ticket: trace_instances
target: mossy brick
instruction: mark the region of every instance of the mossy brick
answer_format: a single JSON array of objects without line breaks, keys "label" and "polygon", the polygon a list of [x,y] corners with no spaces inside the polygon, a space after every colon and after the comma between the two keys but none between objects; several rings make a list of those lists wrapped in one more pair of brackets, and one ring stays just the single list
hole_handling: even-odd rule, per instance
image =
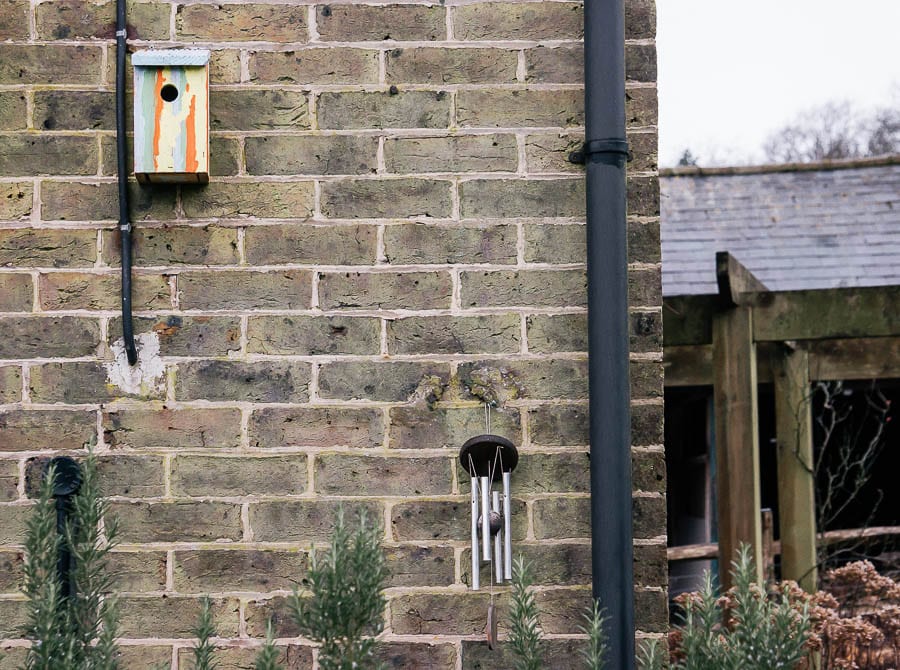
[{"label": "mossy brick", "polygon": [[99,341],[100,329],[98,320],[82,317],[65,316],[61,317],[24,316],[0,318],[0,359],[33,358],[55,358],[88,356],[93,354]]},{"label": "mossy brick", "polygon": [[653,405],[641,404],[631,406],[631,426],[632,444],[637,445],[658,445],[663,443],[663,425],[664,413],[662,404]]},{"label": "mossy brick", "polygon": [[134,593],[161,591],[165,589],[166,585],[167,557],[166,552],[156,551],[143,551],[139,552],[125,551],[114,551],[109,554],[109,571],[113,579],[117,592]]},{"label": "mossy brick", "polygon": [[65,84],[98,86],[103,82],[102,59],[102,46],[93,46],[0,44],[0,85],[37,85],[46,84],[61,85]]},{"label": "mossy brick", "polygon": [[[530,564],[535,585],[582,585],[591,583],[591,548],[589,543],[555,544],[535,544],[515,543],[514,550],[517,556],[522,555]],[[462,553],[460,558],[462,582],[466,584],[471,584],[471,550],[467,547]],[[491,580],[491,563],[481,563],[481,584],[489,584]]]},{"label": "mossy brick", "polygon": [[[301,542],[306,543],[328,541],[333,530],[338,507],[343,506],[345,517],[353,523],[361,511],[365,510],[369,521],[382,519],[382,508],[371,501],[362,501],[294,500],[292,501],[276,501],[252,502],[249,507],[249,518],[255,542]],[[265,629],[265,621],[263,620],[263,633]]]},{"label": "mossy brick", "polygon": [[13,503],[0,506],[0,545],[20,545],[24,544],[27,520],[31,517],[33,510],[32,505],[22,505]]},{"label": "mossy brick", "polygon": [[641,39],[655,37],[657,21],[655,0],[629,0],[624,6],[625,20],[625,33],[626,39]]},{"label": "mossy brick", "polygon": [[248,182],[236,183],[213,182],[201,188],[184,188],[182,192],[184,212],[190,218],[244,218],[248,217],[271,218],[306,218],[312,215],[314,202],[314,188],[312,182],[301,181],[299,182]]},{"label": "mossy brick", "polygon": [[98,151],[96,138],[84,136],[50,135],[40,134],[0,135],[0,174],[12,177],[21,176],[54,175],[93,175],[97,173],[98,165]]},{"label": "mossy brick", "polygon": [[[401,542],[431,541],[450,542],[467,540],[470,536],[470,501],[468,497],[454,500],[442,500],[438,501],[420,500],[396,503],[391,509],[391,522],[394,539]],[[525,539],[528,524],[526,504],[522,501],[513,497],[512,516],[512,537],[515,542]]]},{"label": "mossy brick", "polygon": [[24,600],[0,600],[0,638],[10,639],[18,637],[26,625],[28,620],[28,602]]},{"label": "mossy brick", "polygon": [[241,436],[241,413],[239,409],[225,408],[193,408],[173,409],[160,405],[158,409],[130,409],[106,410],[103,415],[104,440],[111,448],[154,449],[230,449],[239,447]]},{"label": "mossy brick", "polygon": [[256,309],[303,309],[309,307],[312,289],[310,272],[303,270],[283,270],[279,271],[223,271],[219,272],[193,271],[179,273],[177,282],[180,308],[185,309],[219,310]]},{"label": "mossy brick", "polygon": [[451,49],[447,48],[396,48],[385,52],[386,64],[386,79],[389,84],[462,84],[515,83],[519,55],[515,50],[479,48]]},{"label": "mossy brick", "polygon": [[630,350],[634,352],[661,352],[663,347],[663,327],[662,308],[649,309],[636,310],[629,313],[629,324]]},{"label": "mossy brick", "polygon": [[324,183],[322,187],[321,208],[323,215],[329,218],[409,218],[419,216],[437,218],[448,218],[451,213],[451,182],[443,180],[419,179],[402,179],[389,179],[343,180]]},{"label": "mossy brick", "polygon": [[[135,598],[137,597],[122,598],[119,602],[119,630],[122,637],[131,638],[171,638],[180,639],[195,638],[194,633],[201,609],[201,601],[199,597],[169,596],[165,598],[151,597]],[[212,603],[212,612],[217,635],[221,637],[234,637],[238,636],[240,603],[237,599],[213,598]]]},{"label": "mossy brick", "polygon": [[[0,183],[0,219],[13,221],[25,218],[31,214],[33,201],[33,185],[27,182]],[[0,245],[2,245],[3,235],[6,231],[0,231]]]},{"label": "mossy brick", "polygon": [[[21,399],[22,383],[22,367],[10,365],[0,366],[0,404],[12,403],[17,402]],[[5,431],[14,429],[6,425],[11,413],[0,413],[0,436],[3,436]]]},{"label": "mossy brick", "polygon": [[[121,278],[119,273],[54,272],[40,274],[38,279],[39,303],[42,310],[118,310],[120,306]],[[159,274],[140,274],[134,273],[132,281],[132,303],[134,310],[170,309],[172,305],[171,292],[167,276]]]},{"label": "mossy brick", "polygon": [[333,273],[320,273],[319,288],[319,304],[324,309],[444,309],[449,308],[452,288],[449,272],[395,272],[363,273],[355,272]]},{"label": "mossy brick", "polygon": [[473,382],[473,371],[479,371],[485,368],[503,370],[515,381],[518,396],[525,399],[546,400],[565,399],[574,400],[587,398],[587,361],[575,359],[534,359],[530,360],[506,360],[480,361],[461,364],[458,371],[460,380],[467,389],[471,389]]},{"label": "mossy brick", "polygon": [[584,120],[584,95],[582,90],[508,89],[461,90],[457,97],[457,121],[460,127],[467,128],[495,127],[504,128],[535,127],[560,128],[583,125]]},{"label": "mossy brick", "polygon": [[661,263],[660,224],[657,220],[650,222],[629,222],[627,231],[628,235],[628,249],[630,262],[653,263]]},{"label": "mossy brick", "polygon": [[461,214],[463,218],[542,217],[583,217],[585,208],[584,180],[580,179],[516,180],[510,179],[467,180],[460,184],[460,196]]},{"label": "mossy brick", "polygon": [[[113,182],[97,183],[62,182],[49,181],[42,184],[41,197],[42,201],[41,216],[44,221],[62,220],[83,221],[118,220],[118,195],[117,184]],[[174,187],[166,187],[149,189],[141,188],[137,183],[130,183],[128,187],[129,193],[129,216],[132,221],[153,220],[170,220],[175,218],[176,191]],[[117,237],[115,243],[107,232],[104,241],[110,242],[108,252],[109,256],[118,255]],[[134,238],[139,242],[143,232],[141,228],[137,227],[134,232]]]},{"label": "mossy brick", "polygon": [[[215,652],[216,668],[220,670],[248,670],[255,667],[256,657],[259,652],[259,648],[243,647],[217,647]],[[312,647],[299,644],[290,644],[286,645],[277,645],[277,661],[284,670],[310,670],[314,667]],[[183,647],[178,650],[179,668],[185,668],[193,667],[194,651],[190,648]],[[260,635],[265,638],[265,629]]]},{"label": "mossy brick", "polygon": [[582,3],[556,2],[552,3],[530,2],[524,3],[502,2],[490,2],[456,7],[453,16],[454,35],[456,39],[469,41],[482,40],[527,40],[580,39],[583,35],[583,12]]},{"label": "mossy brick", "polygon": [[383,441],[383,420],[381,410],[367,408],[322,407],[304,408],[271,408],[255,409],[251,415],[249,427],[250,445],[255,448],[306,447],[345,447],[368,448],[380,446]]},{"label": "mossy brick", "polygon": [[125,543],[170,542],[199,542],[221,540],[238,540],[242,538],[241,523],[241,505],[236,503],[207,501],[182,501],[172,502],[113,502],[110,507],[110,513],[119,519],[120,540]]},{"label": "mossy brick", "polygon": [[[96,412],[82,410],[50,410],[12,409],[0,412],[0,443],[5,451],[38,451],[54,449],[77,448],[91,440],[96,434]],[[17,391],[16,400],[22,384],[20,376],[16,375],[11,381],[10,388]],[[0,367],[0,389],[3,387],[4,371],[20,371],[15,367]],[[14,397],[10,393],[9,402]],[[4,398],[1,389],[0,398]]]},{"label": "mossy brick", "polygon": [[177,398],[184,400],[202,399],[207,400],[238,400],[246,402],[304,402],[308,400],[308,387],[310,379],[310,364],[288,361],[264,361],[248,362],[213,360],[180,363],[176,375],[175,393]]},{"label": "mossy brick", "polygon": [[376,646],[375,655],[388,669],[417,668],[451,668],[456,667],[457,652],[454,645],[445,643],[417,642],[402,641],[404,642],[381,642]]},{"label": "mossy brick", "polygon": [[584,50],[581,44],[574,45],[562,45],[551,47],[541,46],[524,51],[526,72],[525,81],[531,83],[562,83],[573,84],[584,83]]},{"label": "mossy brick", "polygon": [[5,40],[26,40],[30,38],[29,29],[29,14],[30,4],[25,0],[4,0],[0,5],[0,39]]},{"label": "mossy brick", "polygon": [[361,5],[333,4],[318,6],[316,19],[319,38],[324,41],[432,41],[444,39],[446,35],[445,7],[436,5],[432,6],[402,4],[378,5]]},{"label": "mossy brick", "polygon": [[229,549],[217,550],[175,551],[174,556],[174,589],[181,593],[200,593],[229,591],[264,592],[302,588],[306,576],[308,557],[305,551],[291,550],[285,551],[271,550]]},{"label": "mossy brick", "polygon": [[520,351],[521,318],[516,314],[463,317],[446,316],[416,317],[390,320],[387,324],[387,334],[388,352],[392,354],[434,354],[516,353]]},{"label": "mossy brick", "polygon": [[33,303],[33,286],[30,274],[0,274],[0,312],[31,312]]},{"label": "mossy brick", "polygon": [[100,490],[106,495],[133,498],[161,497],[165,492],[163,456],[136,456],[116,454],[111,456],[98,456],[98,470]]},{"label": "mossy brick", "polygon": [[9,594],[15,593],[20,591],[24,584],[24,571],[25,553],[17,550],[2,550],[0,553],[0,593]]},{"label": "mossy brick", "polygon": [[313,225],[303,223],[282,225],[250,226],[245,231],[245,253],[250,264],[259,265],[290,263],[341,265],[370,265],[375,262],[377,254],[377,228],[373,225]]},{"label": "mossy brick", "polygon": [[243,457],[179,455],[173,460],[171,468],[171,483],[173,496],[201,496],[298,495],[307,491],[307,456],[302,454],[265,457]]},{"label": "mossy brick", "polygon": [[527,263],[584,263],[586,258],[586,226],[579,224],[535,224],[524,226],[525,247],[524,258]]},{"label": "mossy brick", "polygon": [[319,127],[323,129],[426,128],[435,129],[449,127],[451,94],[443,91],[398,91],[394,92],[326,92],[319,95],[317,109]]},{"label": "mossy brick", "polygon": [[664,633],[668,631],[669,621],[668,602],[666,590],[648,590],[636,589],[634,593],[634,602],[635,624],[636,629],[646,632]]},{"label": "mossy brick", "polygon": [[512,264],[516,262],[517,230],[512,225],[486,225],[434,224],[417,221],[409,223],[386,226],[384,232],[385,253],[389,262],[398,265],[428,263],[442,264],[449,263],[479,263]]},{"label": "mossy brick", "polygon": [[311,48],[286,51],[251,51],[249,59],[249,72],[251,81],[263,84],[287,84],[292,85],[315,84],[378,84],[378,52],[374,50],[337,47]]},{"label": "mossy brick", "polygon": [[590,589],[549,589],[542,591],[536,595],[536,602],[539,613],[539,623],[543,632],[549,634],[580,634],[585,624],[584,614],[590,610],[592,601]]},{"label": "mossy brick", "polygon": [[321,367],[319,373],[319,397],[327,399],[339,399],[343,400],[362,399],[385,402],[400,402],[409,400],[423,383],[430,383],[435,377],[445,382],[449,376],[449,368],[447,364],[411,362],[347,362],[327,363]]},{"label": "mossy brick", "polygon": [[[116,21],[116,3],[109,0],[99,3],[82,0],[52,0],[35,6],[35,24],[39,40],[115,39]],[[128,2],[128,39],[147,40],[168,40],[170,36],[169,29],[170,5],[166,3],[144,2]]]},{"label": "mossy brick", "polygon": [[579,405],[542,405],[528,409],[528,421],[530,429],[530,439],[533,444],[543,446],[584,446],[589,444],[589,435],[588,410],[587,406]]},{"label": "mossy brick", "polygon": [[[219,266],[238,265],[240,261],[237,228],[207,225],[198,227],[194,226],[136,227],[132,230],[133,264],[137,266],[167,266],[190,265]],[[107,265],[116,266],[120,264],[120,232],[116,230],[103,231],[102,258]]]},{"label": "mossy brick", "polygon": [[453,547],[401,545],[384,547],[383,550],[388,573],[387,587],[438,587],[451,586],[455,579],[455,560]]},{"label": "mossy brick", "polygon": [[[4,459],[0,461],[0,502],[9,502],[15,500],[19,497],[18,491],[19,475],[19,462],[15,460]],[[2,565],[2,555],[0,555],[0,565]]]},{"label": "mossy brick", "polygon": [[635,496],[633,500],[633,536],[637,539],[647,539],[661,536],[665,536],[667,527],[666,518],[666,498],[660,495],[655,497]]},{"label": "mossy brick", "polygon": [[385,163],[387,171],[400,174],[438,172],[514,172],[518,165],[518,156],[515,136],[504,134],[454,135],[438,137],[404,137],[386,138],[384,147]]},{"label": "mossy brick", "polygon": [[[462,640],[462,670],[492,670],[498,667],[514,667],[515,659],[508,641],[500,642],[494,649],[490,649],[485,641],[478,640]],[[543,640],[540,650],[541,668],[582,668],[584,663],[582,653],[585,646],[584,640],[578,639],[568,639],[553,638]]]},{"label": "mossy brick", "polygon": [[378,139],[373,137],[358,137],[346,135],[332,136],[282,136],[249,137],[245,141],[246,164],[249,175],[348,175],[374,173],[377,168],[377,157]]},{"label": "mossy brick", "polygon": [[[483,406],[469,407],[429,407],[425,404],[413,405],[390,408],[390,447],[400,449],[427,449],[442,448],[457,449],[469,438],[485,431],[485,412]],[[511,408],[502,408],[491,412],[492,432],[506,437],[517,444],[521,442],[521,424],[519,410]]]},{"label": "mossy brick", "polygon": [[657,91],[655,87],[647,87],[633,88],[626,88],[626,102],[625,106],[626,116],[626,128],[633,128],[655,126],[658,122],[658,102]]},{"label": "mossy brick", "polygon": [[587,497],[554,497],[536,500],[533,504],[534,533],[537,540],[556,539],[590,538],[592,534],[591,529],[591,499]]},{"label": "mossy brick", "polygon": [[414,496],[450,494],[452,485],[450,459],[446,457],[416,457],[410,458],[360,455],[322,454],[315,457],[314,485],[316,493],[325,495]]},{"label": "mossy brick", "polygon": [[587,335],[588,321],[586,313],[570,313],[557,315],[535,314],[527,317],[526,322],[529,352],[536,353],[577,352],[584,352],[588,350],[587,343]]},{"label": "mossy brick", "polygon": [[186,40],[222,42],[231,41],[305,42],[308,38],[307,21],[307,7],[303,5],[292,5],[248,3],[244,4],[200,5],[178,5],[175,24],[176,34],[179,39]]},{"label": "mossy brick", "polygon": [[[389,600],[388,617],[391,631],[396,635],[483,635],[486,631],[486,614],[491,597],[486,589],[481,592],[461,591],[453,593],[417,593],[401,594]],[[497,614],[502,630],[507,619],[507,599],[505,594],[496,600]]]},{"label": "mossy brick", "polygon": [[161,387],[143,388],[137,393],[129,393],[114,385],[109,381],[107,369],[102,362],[47,363],[31,366],[30,391],[32,401],[43,403],[92,404],[107,402],[126,397],[161,398],[165,393]]},{"label": "mossy brick", "polygon": [[633,572],[635,585],[664,586],[668,583],[668,561],[665,543],[650,545],[637,545],[633,547]]},{"label": "mossy brick", "polygon": [[631,399],[638,399],[661,398],[663,394],[664,375],[662,362],[640,360],[630,362]]},{"label": "mossy brick", "polygon": [[[23,91],[1,91],[0,96],[0,130],[6,131],[13,130],[25,129],[27,120],[26,97]],[[0,3],[0,16],[18,3],[11,2]],[[0,28],[1,37],[4,29]],[[0,20],[0,27],[4,22]],[[24,7],[28,7],[27,2]]]},{"label": "mossy brick", "polygon": [[[272,89],[217,90],[210,98],[210,130],[215,131],[244,130],[267,130],[286,129],[295,130],[309,128],[308,95],[303,92]],[[192,5],[198,7],[212,5]]]},{"label": "mossy brick", "polygon": [[380,352],[381,319],[366,317],[318,316],[291,316],[251,316],[248,323],[247,347],[248,353],[306,355],[339,354],[375,355]]},{"label": "mossy brick", "polygon": [[529,270],[465,271],[460,273],[461,287],[461,302],[464,307],[508,307],[512,306],[535,307],[582,307],[586,305],[587,295],[587,284],[585,272],[581,270],[561,269],[563,270]]},{"label": "mossy brick", "polygon": [[627,205],[629,215],[653,217],[659,216],[660,210],[660,193],[658,176],[632,176],[627,179]]}]

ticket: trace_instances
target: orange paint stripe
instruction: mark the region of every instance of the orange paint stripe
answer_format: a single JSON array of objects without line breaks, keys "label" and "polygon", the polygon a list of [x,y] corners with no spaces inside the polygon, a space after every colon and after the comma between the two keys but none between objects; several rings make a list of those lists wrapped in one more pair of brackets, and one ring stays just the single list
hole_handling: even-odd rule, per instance
[{"label": "orange paint stripe", "polygon": [[186,119],[186,147],[185,168],[187,172],[197,172],[199,167],[197,158],[196,135],[196,130],[195,126],[196,118],[196,96],[192,96],[190,102],[189,113]]},{"label": "orange paint stripe", "polygon": [[153,140],[153,160],[154,170],[159,171],[158,157],[160,149],[159,147],[161,128],[161,117],[163,110],[163,101],[160,94],[164,83],[164,77],[162,68],[160,68],[157,73],[155,91],[154,131]]}]

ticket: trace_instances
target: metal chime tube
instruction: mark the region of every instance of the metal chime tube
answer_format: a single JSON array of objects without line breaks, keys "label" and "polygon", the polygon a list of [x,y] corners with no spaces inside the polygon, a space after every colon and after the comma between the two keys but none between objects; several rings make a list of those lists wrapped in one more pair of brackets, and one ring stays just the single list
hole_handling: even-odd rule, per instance
[{"label": "metal chime tube", "polygon": [[482,522],[481,526],[482,534],[482,559],[486,562],[491,562],[490,529],[490,481],[489,477],[480,477],[481,491],[481,508]]},{"label": "metal chime tube", "polygon": [[511,472],[505,470],[502,474],[503,490],[503,510],[504,520],[503,537],[504,541],[503,560],[504,569],[503,572],[506,580],[511,580],[512,576],[511,528]]},{"label": "metal chime tube", "polygon": [[[503,568],[504,564],[501,546],[502,541],[500,531],[494,535],[494,559],[496,578],[497,583],[503,582]],[[492,491],[492,511],[500,515],[500,493],[497,491]]]},{"label": "metal chime tube", "polygon": [[480,565],[478,541],[478,514],[479,510],[478,503],[478,481],[476,477],[471,477],[471,560],[472,564],[471,569],[471,584],[473,590],[480,590]]}]

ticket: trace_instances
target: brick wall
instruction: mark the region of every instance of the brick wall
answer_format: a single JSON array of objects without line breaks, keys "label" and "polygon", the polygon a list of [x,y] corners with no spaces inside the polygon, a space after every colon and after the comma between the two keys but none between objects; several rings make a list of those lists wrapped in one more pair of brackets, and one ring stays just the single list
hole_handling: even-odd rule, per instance
[{"label": "brick wall", "polygon": [[[314,654],[284,617],[284,598],[303,576],[310,544],[326,538],[335,507],[368,508],[383,522],[391,576],[384,652],[392,667],[499,668],[509,663],[481,643],[488,595],[469,591],[467,482],[454,461],[461,441],[484,430],[483,396],[498,398],[492,429],[521,444],[522,460],[513,477],[515,548],[534,560],[553,668],[573,665],[581,607],[589,600],[590,562],[583,171],[564,159],[582,138],[581,5],[569,2],[257,4],[130,3],[130,38],[134,47],[192,44],[211,47],[211,183],[204,187],[133,187],[135,311],[141,362],[130,372],[121,350],[115,172],[113,2],[4,0],[0,6],[0,314],[0,639],[8,639],[1,669],[22,661],[21,540],[30,505],[28,482],[38,459],[97,440],[107,489],[124,530],[115,563],[121,571],[123,644],[128,668],[184,663],[201,593],[213,595],[226,668],[246,668],[271,613],[293,668],[312,667]],[[655,62],[653,0],[627,0],[629,184],[637,620],[643,633],[660,632],[665,624],[665,528]]]}]

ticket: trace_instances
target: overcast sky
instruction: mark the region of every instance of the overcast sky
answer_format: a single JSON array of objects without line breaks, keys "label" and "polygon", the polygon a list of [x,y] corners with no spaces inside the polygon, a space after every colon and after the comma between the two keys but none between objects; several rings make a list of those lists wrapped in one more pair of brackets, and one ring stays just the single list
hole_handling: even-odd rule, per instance
[{"label": "overcast sky", "polygon": [[900,103],[900,0],[744,0],[657,0],[660,114],[660,166],[674,165],[686,147],[700,158],[700,164],[762,161],[761,146],[768,135],[792,120],[801,111],[830,100],[849,99],[860,109]]}]

